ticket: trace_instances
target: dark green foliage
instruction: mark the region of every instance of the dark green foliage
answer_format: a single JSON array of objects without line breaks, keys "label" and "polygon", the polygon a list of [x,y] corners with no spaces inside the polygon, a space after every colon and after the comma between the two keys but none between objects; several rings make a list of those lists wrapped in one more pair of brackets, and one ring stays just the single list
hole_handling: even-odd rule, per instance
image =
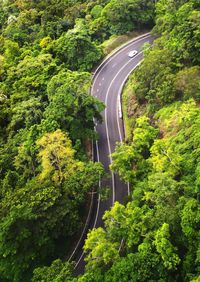
[{"label": "dark green foliage", "polygon": [[151,51],[147,52],[145,61],[138,69],[135,73],[134,77],[133,94],[137,99],[137,104],[142,105],[147,105],[148,109],[151,113],[167,104],[169,104],[177,100],[186,100],[193,97],[199,101],[199,55],[200,51],[199,46],[200,35],[199,26],[199,8],[194,1],[157,1],[156,8],[156,25],[154,28],[154,33],[156,36],[163,35],[155,41],[154,46]]},{"label": "dark green foliage", "polygon": [[[125,206],[116,202],[110,211],[107,211],[104,215],[105,228],[93,230],[88,236],[85,246],[87,253],[86,262],[87,260],[86,273],[77,280],[80,281],[86,277],[89,281],[134,281],[152,281],[172,282],[176,281],[193,282],[199,281],[199,257],[200,235],[199,231],[200,219],[199,196],[200,182],[199,178],[200,168],[200,160],[199,156],[200,148],[200,118],[199,99],[200,95],[199,48],[199,2],[182,0],[178,1],[159,0],[156,4],[156,24],[154,32],[158,38],[151,49],[145,51],[144,61],[132,76],[128,88],[127,107],[129,111],[128,116],[132,118],[132,139],[127,143],[118,145],[113,157],[111,168],[132,186],[130,202]],[[92,273],[98,273],[97,279]]]},{"label": "dark green foliage", "polygon": [[196,3],[199,2],[194,0],[186,1],[176,1],[172,0],[169,6],[167,1],[158,1],[156,6],[157,10],[157,18],[156,20],[157,24],[155,28],[155,33],[163,34],[165,40],[165,46],[169,49],[172,54],[172,56],[178,63],[180,62],[184,64],[199,64],[199,45],[198,43],[200,38],[199,23],[199,4]]},{"label": "dark green foliage", "polygon": [[[95,136],[94,129],[93,131],[94,126],[93,117],[100,121],[101,119],[100,113],[104,108],[102,104],[90,95],[89,91],[91,82],[91,75],[85,72],[81,72],[61,71],[50,80],[47,87],[47,92],[49,103],[45,110],[44,115],[41,126],[44,131],[54,130],[58,124],[60,128],[69,132],[71,138],[74,142],[80,140],[82,141]],[[52,125],[50,129],[48,125]]]},{"label": "dark green foliage", "polygon": [[109,28],[111,34],[121,34],[132,30],[134,25],[134,27],[136,27],[140,26],[140,28],[143,26],[147,26],[152,24],[153,22],[153,17],[154,3],[151,1],[126,0],[121,1],[111,0],[104,8],[101,13],[102,17],[104,17],[107,22],[107,24]]},{"label": "dark green foliage", "polygon": [[[200,97],[199,74],[199,0],[161,0],[157,1],[141,0],[105,0],[91,1],[53,0],[47,1],[9,0],[0,2],[0,196],[0,281],[6,281],[90,282],[135,281],[185,281],[196,282],[199,278],[199,209],[200,167],[199,162],[200,134],[200,120],[199,101]],[[133,30],[151,27],[155,21],[154,33],[158,38],[151,49],[145,51],[145,58],[143,63],[134,74],[131,98],[135,103],[130,113],[136,118],[132,129],[133,137],[129,144],[118,145],[111,168],[132,185],[130,201],[126,206],[116,203],[113,208],[104,214],[105,228],[92,230],[88,235],[85,246],[87,264],[85,273],[76,279],[71,276],[72,265],[60,261],[66,256],[75,233],[82,228],[82,215],[89,190],[96,187],[103,172],[102,165],[88,161],[85,152],[85,144],[96,136],[93,130],[94,125],[93,118],[101,120],[100,114],[104,105],[89,95],[91,77],[89,73],[102,57],[102,50],[98,44],[111,35],[126,33]]]},{"label": "dark green foliage", "polygon": [[[148,164],[145,160],[149,157],[150,151],[149,151],[153,141],[159,131],[157,130],[149,124],[149,118],[144,116],[137,119],[135,128],[133,134],[133,141],[132,146],[126,145],[119,145],[117,148],[115,153],[113,153],[113,162],[111,166],[112,170],[117,170],[118,174],[127,182],[131,182],[133,183],[135,179],[139,177],[143,178],[145,173],[148,169]],[[135,168],[132,170],[130,169]]]},{"label": "dark green foliage", "polygon": [[[78,228],[80,224],[80,218],[79,209],[84,202],[87,193],[91,188],[98,184],[99,178],[102,174],[103,170],[100,164],[84,163],[74,159],[74,152],[69,138],[59,130],[53,133],[47,134],[38,140],[39,152],[38,156],[41,163],[39,174],[22,186],[21,182],[23,176],[26,177],[25,172],[22,176],[14,172],[9,171],[4,178],[2,185],[2,198],[0,210],[1,217],[0,250],[0,269],[1,277],[14,281],[26,280],[32,273],[29,271],[41,264],[45,264],[58,256],[63,256],[58,244],[62,242],[66,249],[70,238]],[[15,166],[19,172],[24,161],[24,156],[23,154],[16,159]]]},{"label": "dark green foliage", "polygon": [[[95,132],[93,119],[101,120],[100,112],[104,109],[103,104],[90,96],[91,76],[88,72],[102,57],[102,51],[90,38],[89,29],[79,17],[85,17],[86,1],[51,0],[51,1],[8,0],[0,2],[0,176],[0,216],[1,220],[0,233],[0,281],[30,281],[34,268],[45,265],[50,265],[53,260],[67,256],[74,234],[82,230],[83,220],[86,211],[86,204],[90,199],[88,192],[98,186],[99,177],[103,174],[102,165],[88,161],[86,144],[90,144],[91,140],[97,137]],[[62,269],[62,263],[56,260],[52,268]],[[67,263],[63,276],[72,270]]]},{"label": "dark green foliage", "polygon": [[147,0],[143,1],[139,0],[124,0],[120,1],[112,0],[110,1],[106,1],[106,5],[102,2],[103,6],[99,5],[94,6],[91,10],[91,18],[87,17],[89,24],[90,31],[92,38],[97,39],[101,41],[113,34],[121,34],[126,33],[135,29],[141,29],[147,27],[151,27],[154,22],[154,16],[155,2]]},{"label": "dark green foliage", "polygon": [[50,267],[43,267],[35,269],[33,277],[31,281],[34,282],[42,282],[40,281],[46,282],[50,282],[48,281],[55,282],[66,282],[66,281],[70,282],[72,278],[71,271],[72,273],[72,268],[70,264],[68,263],[62,263],[61,260],[57,259],[58,260],[53,261]]},{"label": "dark green foliage", "polygon": [[98,47],[92,42],[90,37],[82,21],[77,21],[76,26],[63,35],[59,37],[59,39],[54,42],[52,47],[53,51],[52,51],[56,56],[60,63],[64,62],[69,69],[74,70],[91,70],[94,63],[101,59],[102,53],[99,47]]},{"label": "dark green foliage", "polygon": [[[130,254],[125,258],[121,258],[117,263],[113,265],[106,275],[105,281],[111,281],[115,282],[120,281],[124,282],[131,281],[166,281],[166,276],[163,265],[160,265],[160,259],[158,255],[151,250],[150,246],[145,246],[149,248],[143,251],[137,252],[139,253]],[[137,271],[132,271],[135,269]]]},{"label": "dark green foliage", "polygon": [[113,161],[112,168],[121,175],[124,179],[132,184],[132,197],[130,202],[125,206],[116,202],[113,208],[104,214],[105,229],[97,229],[89,233],[84,249],[88,251],[87,262],[87,276],[91,270],[101,271],[104,281],[190,281],[198,275],[199,271],[198,265],[199,261],[199,227],[200,222],[199,211],[199,176],[200,120],[200,110],[193,99],[183,103],[177,103],[163,108],[155,114],[154,118],[158,129],[163,132],[161,136],[157,135],[158,130],[150,126],[146,117],[140,117],[136,122],[132,144],[121,145],[113,155]]},{"label": "dark green foliage", "polygon": [[156,50],[156,47],[148,56],[140,68],[136,72],[136,79],[138,82],[134,87],[135,94],[139,103],[142,104],[147,101],[152,107],[154,106],[160,107],[167,103],[169,103],[176,99],[176,94],[173,88],[174,75],[172,70],[173,64],[169,51],[160,49]]},{"label": "dark green foliage", "polygon": [[192,66],[194,67],[186,68],[177,73],[174,85],[175,85],[175,90],[176,90],[179,97],[181,96],[185,100],[189,99],[191,97],[195,98],[195,100],[200,101],[200,84],[199,80],[200,74],[200,67],[198,66]]}]

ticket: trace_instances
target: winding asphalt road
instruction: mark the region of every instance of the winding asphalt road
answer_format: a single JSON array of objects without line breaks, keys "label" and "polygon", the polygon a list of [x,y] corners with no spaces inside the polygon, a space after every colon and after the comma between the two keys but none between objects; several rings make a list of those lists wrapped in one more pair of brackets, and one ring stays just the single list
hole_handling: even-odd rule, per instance
[{"label": "winding asphalt road", "polygon": [[[118,201],[122,203],[129,193],[129,189],[128,185],[122,182],[117,175],[110,172],[109,167],[112,161],[111,154],[115,150],[116,142],[122,142],[124,137],[123,124],[121,113],[120,95],[124,84],[130,74],[139,64],[143,58],[142,47],[147,42],[151,44],[153,41],[151,34],[146,34],[129,42],[113,54],[100,65],[94,74],[91,94],[96,97],[104,103],[106,107],[102,115],[103,119],[103,123],[96,126],[96,129],[99,135],[99,139],[95,147],[95,161],[103,163],[105,170],[110,176],[101,181],[101,186],[103,187],[107,186],[111,187],[111,195],[107,201],[100,201],[100,196],[97,200],[92,213],[93,215],[91,219],[89,228],[91,229],[95,227],[103,226],[102,216],[106,210],[110,209],[114,202]],[[83,251],[79,251],[79,254],[75,268],[76,275],[82,273],[84,268],[84,256]],[[132,59],[127,54],[132,50],[136,50],[139,52]]]}]

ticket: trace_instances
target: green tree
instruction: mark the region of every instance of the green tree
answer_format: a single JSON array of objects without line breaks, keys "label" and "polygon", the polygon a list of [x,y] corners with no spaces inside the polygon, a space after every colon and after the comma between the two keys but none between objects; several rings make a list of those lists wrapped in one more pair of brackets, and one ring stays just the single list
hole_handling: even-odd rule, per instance
[{"label": "green tree", "polygon": [[4,55],[5,59],[8,64],[14,63],[12,62],[17,62],[18,60],[18,58],[20,54],[20,49],[18,43],[14,41],[10,40],[5,40],[4,45],[4,50],[5,48]]},{"label": "green tree", "polygon": [[48,85],[47,90],[50,103],[46,109],[44,115],[45,120],[42,121],[42,126],[46,131],[48,128],[45,129],[46,125],[46,122],[52,126],[51,131],[59,127],[63,130],[67,130],[69,132],[71,139],[75,141],[80,140],[82,141],[87,139],[95,137],[94,128],[94,118],[101,121],[101,117],[100,113],[104,108],[103,104],[89,94],[90,85],[91,81],[91,75],[85,72],[81,72],[61,71],[55,76],[51,80]]},{"label": "green tree", "polygon": [[194,67],[186,68],[177,73],[175,83],[176,92],[177,90],[183,98],[185,100],[186,100],[193,97],[195,99],[198,101],[200,100],[200,86],[199,82],[200,72],[200,67],[198,66],[192,66]]},{"label": "green tree", "polygon": [[167,277],[166,272],[158,254],[154,250],[150,244],[143,243],[139,247],[139,251],[134,253],[129,254],[125,257],[120,258],[110,269],[105,276],[105,281],[107,282],[111,281],[115,282],[119,281],[126,282],[130,281],[135,282],[144,281],[142,282],[149,281],[172,281],[174,280],[169,278],[171,277]]},{"label": "green tree", "polygon": [[97,228],[99,229],[94,229],[89,232],[88,235],[87,239],[84,246],[84,250],[87,254],[88,253],[85,260],[88,262],[87,267],[89,269],[94,269],[101,266],[101,267],[105,267],[107,265],[111,264],[120,257],[119,256],[118,249],[119,245],[118,243],[114,243],[110,241],[108,236],[105,231],[101,228]]},{"label": "green tree", "polygon": [[70,176],[73,172],[76,166],[74,159],[74,151],[72,148],[71,141],[66,134],[62,133],[61,130],[57,130],[56,132],[50,133],[45,134],[42,138],[37,141],[37,145],[41,148],[39,153],[39,157],[41,157],[42,172],[39,177],[42,180],[51,179],[54,183],[59,184],[65,179]]},{"label": "green tree", "polygon": [[11,98],[12,104],[16,104],[16,102],[20,102],[28,100],[32,97],[36,98],[41,97],[41,101],[44,102],[46,101],[46,89],[48,80],[52,77],[54,73],[57,69],[55,62],[50,54],[42,54],[35,57],[28,54],[19,62],[17,66],[10,69],[6,81],[6,93],[12,94]]},{"label": "green tree", "polygon": [[159,131],[153,127],[149,123],[150,121],[148,117],[142,116],[136,120],[136,124],[133,133],[133,141],[131,145],[119,144],[116,150],[112,155],[113,161],[111,165],[111,169],[118,172],[120,176],[122,176],[125,181],[130,182],[134,182],[137,176],[144,174],[148,168],[148,164],[145,160],[149,157],[151,144]]},{"label": "green tree", "polygon": [[167,269],[171,269],[176,268],[179,263],[180,263],[180,259],[176,253],[176,248],[172,245],[170,241],[169,226],[168,224],[164,223],[160,229],[158,229],[158,230],[155,237],[155,245],[158,252],[159,254],[160,252],[164,264]]},{"label": "green tree", "polygon": [[108,22],[108,26],[111,34],[121,34],[126,32],[131,31],[136,27],[140,25],[140,27],[145,25],[147,26],[152,24],[153,22],[153,17],[154,3],[152,3],[152,1],[129,0],[125,0],[121,1],[111,0],[104,8],[101,13],[103,17],[105,17]]},{"label": "green tree", "polygon": [[[15,167],[19,173],[22,171],[22,176],[14,171],[5,173],[1,191],[2,198],[0,212],[1,220],[0,244],[1,248],[0,255],[0,266],[2,279],[6,279],[14,281],[26,280],[30,279],[31,271],[40,265],[48,264],[58,256],[63,256],[71,237],[81,226],[80,220],[87,194],[92,188],[95,189],[98,185],[99,179],[103,174],[103,167],[98,163],[87,162],[87,164],[74,159],[75,153],[70,140],[68,136],[60,130],[50,133],[46,133],[36,142],[38,147],[39,162],[41,157],[41,166],[30,161],[32,152],[36,155],[34,139],[38,132],[33,130],[30,134],[30,138],[21,148],[15,161]],[[23,167],[26,167],[27,162],[32,169],[32,173],[23,172]],[[65,248],[60,249],[58,242],[62,241]],[[30,166],[37,165],[37,169]],[[26,157],[22,153],[26,152]],[[29,180],[30,174],[32,179]]]},{"label": "green tree", "polygon": [[15,132],[20,129],[25,127],[28,128],[35,124],[40,123],[42,116],[42,104],[40,100],[40,99],[34,97],[26,101],[22,101],[21,103],[17,103],[12,109],[12,117],[9,125],[8,128],[10,132],[14,131]]},{"label": "green tree", "polygon": [[77,21],[76,26],[71,30],[61,36],[58,40],[54,42],[53,48],[53,52],[55,52],[56,56],[60,63],[64,62],[69,69],[74,70],[87,71],[91,70],[95,63],[96,63],[101,59],[102,55],[100,48],[93,43],[85,28],[83,21]]},{"label": "green tree", "polygon": [[37,268],[34,270],[33,277],[31,281],[34,282],[42,282],[40,281],[46,282],[50,282],[48,281],[55,282],[61,282],[72,281],[72,266],[67,262],[63,263],[60,259],[56,259],[58,260],[53,261],[50,267],[45,266],[43,267]]},{"label": "green tree", "polygon": [[101,12],[103,8],[101,5],[95,5],[92,9],[90,13],[91,13],[91,14],[94,19],[98,18],[101,14]]}]

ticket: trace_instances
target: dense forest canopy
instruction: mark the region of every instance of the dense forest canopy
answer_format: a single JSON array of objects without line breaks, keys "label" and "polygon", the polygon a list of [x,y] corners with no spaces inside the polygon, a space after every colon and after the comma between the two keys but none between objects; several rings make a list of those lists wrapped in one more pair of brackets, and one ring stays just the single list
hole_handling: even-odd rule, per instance
[{"label": "dense forest canopy", "polygon": [[[91,79],[91,70],[104,56],[101,43],[112,35],[122,34],[137,28],[141,29],[153,25],[154,5],[149,1],[114,1],[100,0],[96,1],[64,0],[0,0],[0,7],[0,187],[0,281],[30,281],[35,268],[53,263],[53,268],[62,269],[62,260],[69,255],[70,248],[74,243],[74,235],[78,234],[84,223],[84,212],[90,198],[88,192],[98,186],[99,177],[104,173],[101,164],[91,162],[88,156],[90,152],[90,140],[97,138],[94,128],[94,120],[101,121],[101,112],[104,108],[103,104],[90,95]],[[63,271],[67,277],[70,270]],[[54,280],[47,275],[48,281]],[[72,267],[66,264],[67,269]]]},{"label": "dense forest canopy", "polygon": [[162,0],[156,2],[155,26],[152,33],[157,37],[152,48],[146,48],[144,60],[138,69],[131,75],[123,96],[128,135],[126,143],[118,145],[112,156],[114,160],[110,168],[119,174],[125,181],[130,183],[132,188],[130,199],[126,206],[116,202],[113,208],[104,214],[105,227],[92,230],[89,234],[85,244],[86,258],[87,264],[85,274],[77,280],[80,281],[181,281],[197,282],[200,278],[200,230],[199,180],[200,172],[200,69],[199,63],[200,45],[200,6],[199,1],[192,0],[188,1]]},{"label": "dense forest canopy", "polygon": [[[157,281],[185,281],[199,282],[200,246],[199,222],[200,154],[200,68],[199,63],[200,21],[199,0],[98,0],[94,1],[64,0],[0,0],[0,220],[0,281],[68,282]],[[124,34],[134,30],[141,30],[154,27],[153,32],[156,39],[152,48],[146,48],[143,62],[130,78],[124,93],[124,101],[130,133],[125,143],[117,146],[113,159],[112,170],[119,173],[120,177],[131,184],[131,196],[126,206],[116,203],[113,208],[104,215],[105,227],[92,230],[88,235],[84,248],[87,255],[85,273],[78,278],[73,275],[73,265],[66,261],[74,235],[81,229],[83,222],[82,214],[88,200],[88,192],[97,186],[99,179],[104,173],[101,165],[90,161],[87,154],[89,140],[96,138],[93,119],[101,121],[101,112],[104,108],[103,104],[90,95],[91,72],[104,56],[102,43],[111,36]]]}]

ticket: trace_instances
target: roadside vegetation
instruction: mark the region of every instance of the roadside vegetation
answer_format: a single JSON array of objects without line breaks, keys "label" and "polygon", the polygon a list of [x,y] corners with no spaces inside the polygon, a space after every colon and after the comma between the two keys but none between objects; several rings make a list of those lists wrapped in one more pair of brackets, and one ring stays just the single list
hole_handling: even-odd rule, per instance
[{"label": "roadside vegetation", "polygon": [[[95,1],[49,0],[8,0],[0,2],[0,220],[0,281],[11,282],[31,281],[36,282],[113,282],[172,281],[195,282],[199,281],[200,263],[199,251],[200,241],[199,226],[200,150],[200,70],[199,61],[200,23],[199,0],[193,0],[121,0],[99,0]],[[100,113],[105,106],[89,94],[91,83],[91,71],[117,43],[113,43],[113,38],[124,38],[133,31],[139,33],[153,27],[153,33],[156,39],[152,48],[145,50],[145,57],[143,62],[130,78],[124,93],[124,107],[128,124],[128,133],[126,143],[118,146],[113,156],[112,170],[119,173],[120,177],[131,184],[130,200],[126,206],[116,203],[113,208],[104,214],[105,226],[89,232],[84,248],[87,255],[85,273],[76,278],[73,274],[73,264],[65,262],[75,235],[80,231],[83,224],[83,214],[90,190],[98,185],[99,178],[103,175],[102,165],[89,161],[86,151],[88,141],[97,137],[94,131],[93,117],[101,122]]]},{"label": "roadside vegetation", "polygon": [[152,48],[145,50],[144,61],[130,77],[123,95],[126,126],[126,143],[117,146],[116,152],[112,154],[113,162],[111,169],[119,174],[121,178],[130,183],[131,189],[130,200],[126,206],[116,202],[113,208],[104,214],[105,229],[99,228],[90,232],[85,245],[85,250],[88,254],[86,272],[78,281],[139,281],[173,281],[195,282],[200,281],[200,258],[199,253],[200,249],[200,205],[199,201],[200,191],[200,154],[200,68],[199,63],[200,45],[200,20],[199,1],[192,0],[188,1],[169,1],[161,0],[156,3],[156,22],[153,32],[156,38]]},{"label": "roadside vegetation", "polygon": [[[63,262],[68,255],[75,237],[82,229],[84,222],[83,217],[91,189],[97,188],[99,179],[104,173],[101,164],[92,162],[88,159],[87,148],[90,140],[97,138],[94,128],[93,118],[101,121],[100,112],[104,109],[104,105],[90,95],[91,77],[91,71],[101,60],[105,55],[102,43],[112,36],[119,36],[137,29],[142,33],[142,29],[153,27],[154,5],[149,1],[132,1],[100,0],[96,1],[46,0],[31,1],[27,0],[7,0],[0,2],[0,220],[0,281],[54,281],[67,281],[72,266]],[[59,276],[54,279],[55,274]]]}]

